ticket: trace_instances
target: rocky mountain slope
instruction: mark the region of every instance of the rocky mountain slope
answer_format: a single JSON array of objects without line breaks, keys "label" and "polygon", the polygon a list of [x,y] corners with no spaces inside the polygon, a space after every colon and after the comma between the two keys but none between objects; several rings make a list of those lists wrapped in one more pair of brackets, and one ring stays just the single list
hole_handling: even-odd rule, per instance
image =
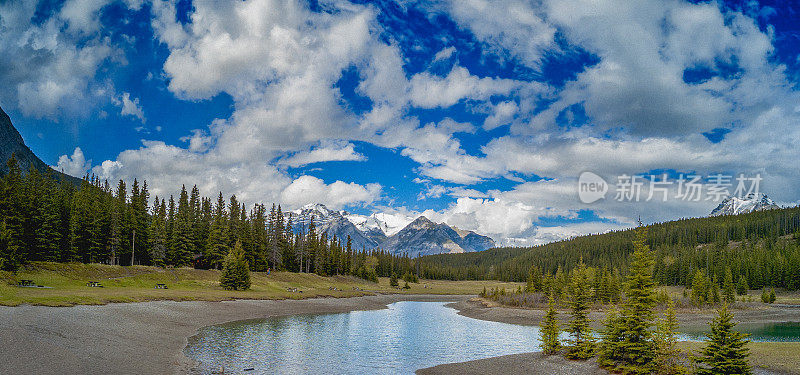
[{"label": "rocky mountain slope", "polygon": [[312,216],[318,233],[327,233],[329,237],[335,236],[344,240],[350,235],[353,248],[357,250],[380,248],[393,253],[407,253],[411,256],[445,253],[458,253],[480,251],[493,247],[496,243],[490,238],[473,232],[451,227],[443,223],[436,224],[423,216],[417,218],[407,225],[399,226],[404,220],[377,212],[368,216],[350,214],[344,211],[332,211],[322,204],[311,204],[297,210],[285,213],[286,218],[291,218],[294,231],[306,232]]},{"label": "rocky mountain slope", "polygon": [[51,171],[60,178],[76,183],[80,181],[79,179],[54,171],[45,163],[34,154],[25,144],[23,139],[18,131],[12,124],[8,115],[0,107],[0,174],[4,174],[8,172],[7,162],[13,154],[16,158],[19,166],[23,173],[27,173],[32,167],[41,172]]},{"label": "rocky mountain slope", "polygon": [[780,208],[776,203],[765,194],[761,193],[756,195],[752,193],[742,198],[731,196],[727,197],[711,212],[709,216],[736,215],[744,213],[748,213],[756,211],[760,211]]},{"label": "rocky mountain slope", "polygon": [[357,228],[354,224],[343,216],[342,212],[330,210],[322,204],[307,205],[298,210],[290,211],[283,214],[287,219],[291,219],[294,232],[306,233],[313,216],[314,223],[318,234],[327,233],[329,238],[335,236],[345,242],[349,235],[352,242],[352,248],[356,250],[372,249],[376,248],[385,237],[376,236],[374,232],[370,234]]}]

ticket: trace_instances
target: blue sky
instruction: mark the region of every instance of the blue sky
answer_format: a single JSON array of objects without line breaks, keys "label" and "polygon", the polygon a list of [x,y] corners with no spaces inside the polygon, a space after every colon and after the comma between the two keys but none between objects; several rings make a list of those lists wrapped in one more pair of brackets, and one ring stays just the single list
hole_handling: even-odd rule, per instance
[{"label": "blue sky", "polygon": [[10,2],[0,5],[0,53],[15,58],[0,62],[1,104],[34,152],[44,161],[74,175],[93,173],[109,179],[147,179],[155,195],[172,194],[183,184],[197,184],[206,195],[235,193],[247,202],[277,202],[291,209],[314,201],[361,214],[380,212],[408,219],[420,214],[492,236],[501,243],[528,244],[633,225],[638,216],[649,222],[708,214],[718,200],[622,202],[609,197],[587,206],[577,198],[578,175],[588,170],[613,184],[618,175],[651,174],[742,174],[762,176],[761,190],[783,204],[796,204],[800,188],[796,167],[800,112],[797,90],[800,79],[800,7],[789,2],[592,1],[354,1],[290,1],[252,0],[237,2],[67,0]]}]

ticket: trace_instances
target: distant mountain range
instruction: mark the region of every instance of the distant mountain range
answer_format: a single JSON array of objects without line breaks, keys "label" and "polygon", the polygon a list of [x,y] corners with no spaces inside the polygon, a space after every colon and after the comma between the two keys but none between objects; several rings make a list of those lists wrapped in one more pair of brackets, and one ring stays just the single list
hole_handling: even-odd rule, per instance
[{"label": "distant mountain range", "polygon": [[494,247],[495,243],[491,238],[469,231],[459,229],[443,223],[434,223],[422,215],[406,225],[401,218],[381,213],[366,216],[351,214],[345,211],[336,211],[328,209],[324,204],[312,204],[284,214],[287,219],[291,219],[294,231],[306,232],[312,216],[318,233],[327,233],[329,237],[335,236],[344,240],[350,236],[353,248],[357,250],[380,248],[395,254],[406,253],[410,256],[450,253],[459,253],[481,251]]},{"label": "distant mountain range", "polygon": [[731,196],[727,197],[711,212],[709,216],[737,215],[740,214],[753,212],[780,208],[776,203],[765,194],[755,194],[751,193],[743,198],[735,197]]},{"label": "distant mountain range", "polygon": [[60,179],[69,181],[78,184],[80,179],[55,171],[35,155],[25,144],[23,139],[18,131],[12,124],[8,115],[0,107],[0,175],[4,174],[8,172],[7,161],[11,158],[12,154],[16,157],[18,164],[23,173],[27,173],[32,168],[44,173],[50,171]]}]

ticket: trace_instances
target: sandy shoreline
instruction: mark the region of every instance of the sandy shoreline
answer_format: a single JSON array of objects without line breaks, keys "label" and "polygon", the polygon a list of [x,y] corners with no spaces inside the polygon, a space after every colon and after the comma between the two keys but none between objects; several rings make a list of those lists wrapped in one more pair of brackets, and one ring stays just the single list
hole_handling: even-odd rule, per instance
[{"label": "sandy shoreline", "polygon": [[438,295],[378,295],[350,298],[316,298],[301,300],[247,300],[216,302],[182,302],[162,301],[94,306],[79,306],[58,308],[39,306],[0,307],[0,374],[26,373],[37,374],[182,374],[190,372],[194,363],[182,354],[188,338],[196,334],[201,327],[233,321],[299,314],[338,313],[351,311],[383,309],[389,304],[400,301],[459,301],[469,297]]},{"label": "sandy shoreline", "polygon": [[594,360],[584,361],[570,361],[559,355],[547,356],[539,352],[507,355],[457,363],[447,364],[416,370],[417,375],[477,374],[484,375],[532,374],[549,375],[598,375],[609,374],[609,372],[599,367]]},{"label": "sandy shoreline", "polygon": [[[445,301],[461,315],[477,319],[524,325],[539,324],[544,311],[501,307],[487,307],[469,296],[449,295],[376,295],[350,298],[315,298],[300,300],[246,300],[215,302],[183,302],[161,301],[94,306],[54,307],[34,306],[0,307],[0,373],[62,374],[67,373],[96,374],[141,374],[190,373],[194,365],[183,353],[187,340],[203,327],[232,321],[302,314],[341,313],[350,311],[383,309],[389,304],[400,301]],[[582,374],[606,373],[592,362],[584,363],[543,356],[539,353],[520,354],[438,366],[419,370],[419,374],[459,373],[502,374],[514,369],[535,368],[545,372],[533,373]],[[742,310],[736,312],[737,320],[744,322],[769,322],[800,321],[800,308],[784,307],[770,307],[764,309]],[[709,313],[679,314],[682,326],[704,325],[713,315]],[[601,322],[602,315],[594,311],[592,318]]]}]

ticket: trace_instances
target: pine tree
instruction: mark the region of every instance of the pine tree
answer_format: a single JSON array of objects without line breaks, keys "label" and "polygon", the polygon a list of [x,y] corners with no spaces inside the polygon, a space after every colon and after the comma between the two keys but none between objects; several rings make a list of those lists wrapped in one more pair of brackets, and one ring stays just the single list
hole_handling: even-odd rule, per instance
[{"label": "pine tree", "polygon": [[175,239],[176,219],[177,215],[174,198],[171,194],[167,208],[166,229],[166,255],[167,263],[174,266],[174,261],[177,257],[175,250],[176,246]]},{"label": "pine tree", "polygon": [[392,273],[390,279],[390,286],[395,287],[397,287],[399,284],[398,278],[396,274],[394,273]]},{"label": "pine tree", "polygon": [[751,368],[748,362],[749,350],[747,346],[747,335],[733,330],[736,324],[733,320],[733,316],[728,310],[727,303],[723,305],[719,310],[716,318],[709,323],[711,331],[707,341],[707,346],[701,351],[701,356],[695,359],[699,366],[697,373],[705,375],[720,374],[751,374]]},{"label": "pine tree", "polygon": [[661,375],[669,375],[682,374],[686,373],[686,369],[682,366],[680,360],[683,354],[677,346],[677,341],[676,332],[678,325],[675,314],[673,301],[670,299],[663,317],[659,319],[656,325],[656,330],[653,335],[653,339],[655,346],[654,373]]},{"label": "pine tree", "polygon": [[150,249],[150,258],[153,264],[159,266],[164,266],[165,264],[167,238],[166,229],[166,204],[162,198],[161,202],[156,196],[154,204],[152,216],[149,229]]},{"label": "pine tree", "polygon": [[272,268],[274,269],[278,269],[282,268],[282,253],[286,245],[286,239],[284,236],[284,219],[282,210],[279,204],[276,212],[273,204],[273,210],[272,214],[274,214],[273,225],[273,232],[270,239],[271,243],[270,256],[269,260]]},{"label": "pine tree", "polygon": [[317,254],[318,242],[316,231],[316,226],[314,222],[314,215],[312,215],[310,219],[308,227],[308,231],[305,237],[305,252],[306,272],[312,272],[311,265],[314,264],[311,259],[316,259]]},{"label": "pine tree", "polygon": [[567,341],[569,345],[567,349],[566,357],[572,359],[586,359],[593,356],[595,344],[589,323],[588,314],[589,304],[592,296],[591,283],[590,278],[585,265],[581,259],[577,269],[573,270],[573,274],[571,282],[569,286],[569,301],[572,319],[568,324],[567,332],[570,332],[570,337]]},{"label": "pine tree", "polygon": [[695,305],[701,305],[709,302],[709,297],[710,291],[708,279],[705,275],[701,270],[697,270],[692,280],[691,288],[691,292],[692,300]]},{"label": "pine tree", "polygon": [[62,239],[62,233],[60,230],[62,224],[61,209],[61,198],[59,195],[59,190],[54,179],[49,175],[41,181],[38,187],[42,200],[35,208],[40,221],[35,231],[37,254],[37,259],[47,261],[56,261],[60,260],[60,251]]},{"label": "pine tree", "polygon": [[229,200],[228,213],[229,213],[228,220],[228,227],[227,231],[229,238],[229,245],[232,246],[236,241],[241,239],[240,236],[240,226],[241,208],[236,195],[231,195]]},{"label": "pine tree", "polygon": [[736,287],[736,291],[738,295],[743,295],[747,294],[749,288],[746,277],[744,275],[740,275],[740,277]]},{"label": "pine tree", "polygon": [[608,368],[616,368],[622,360],[621,344],[623,340],[623,335],[624,329],[623,322],[616,307],[612,306],[607,312],[603,327],[600,333],[600,342],[598,346],[598,364],[603,367]]},{"label": "pine tree", "polygon": [[655,284],[652,277],[654,264],[653,255],[647,243],[647,230],[644,226],[636,229],[636,238],[634,242],[634,249],[627,279],[626,298],[622,311],[623,339],[619,344],[620,358],[621,362],[618,368],[626,373],[641,374],[648,373],[654,354],[650,328],[653,324],[654,316],[653,309],[656,303],[656,298],[654,290]]},{"label": "pine tree", "polygon": [[293,226],[292,222],[291,217],[287,219],[284,230],[284,244],[282,257],[282,263],[285,269],[290,270],[296,271],[297,269],[296,263],[294,255],[296,252],[295,247],[296,245],[293,240],[294,236],[293,231]]},{"label": "pine tree", "polygon": [[246,261],[244,251],[240,241],[237,241],[234,246],[225,258],[223,269],[220,278],[220,285],[227,290],[245,290],[249,289],[251,284],[249,266]]},{"label": "pine tree", "polygon": [[716,278],[712,279],[710,296],[709,300],[714,304],[719,304],[721,300],[720,296],[719,285]]},{"label": "pine tree", "polygon": [[726,268],[725,276],[723,286],[723,294],[725,302],[729,304],[735,302],[736,296],[735,285],[734,287],[733,278],[730,268]]},{"label": "pine tree", "polygon": [[212,222],[210,231],[206,247],[205,256],[206,262],[211,266],[218,269],[224,256],[229,250],[227,215],[224,197],[220,191],[214,211],[214,218]]},{"label": "pine tree", "polygon": [[194,243],[192,236],[191,219],[191,207],[189,206],[188,195],[185,187],[183,185],[179,198],[176,217],[173,230],[173,258],[169,260],[176,266],[185,266],[190,264],[192,256],[195,252]]},{"label": "pine tree", "polygon": [[536,265],[532,265],[530,268],[526,285],[526,292],[531,293],[541,291],[542,275],[541,270]]},{"label": "pine tree", "polygon": [[14,153],[7,162],[8,172],[4,178],[2,197],[0,197],[0,214],[2,214],[2,223],[4,227],[5,247],[4,253],[0,255],[0,266],[5,270],[16,271],[25,260],[23,255],[24,243],[24,225],[22,192],[23,184],[21,171],[18,165]]},{"label": "pine tree", "polygon": [[[547,355],[557,354],[561,348],[559,337],[560,332],[554,298],[551,293],[548,299],[548,309],[541,326],[540,330],[542,339],[542,351]],[[486,293],[484,288],[484,290],[484,296]]]}]

